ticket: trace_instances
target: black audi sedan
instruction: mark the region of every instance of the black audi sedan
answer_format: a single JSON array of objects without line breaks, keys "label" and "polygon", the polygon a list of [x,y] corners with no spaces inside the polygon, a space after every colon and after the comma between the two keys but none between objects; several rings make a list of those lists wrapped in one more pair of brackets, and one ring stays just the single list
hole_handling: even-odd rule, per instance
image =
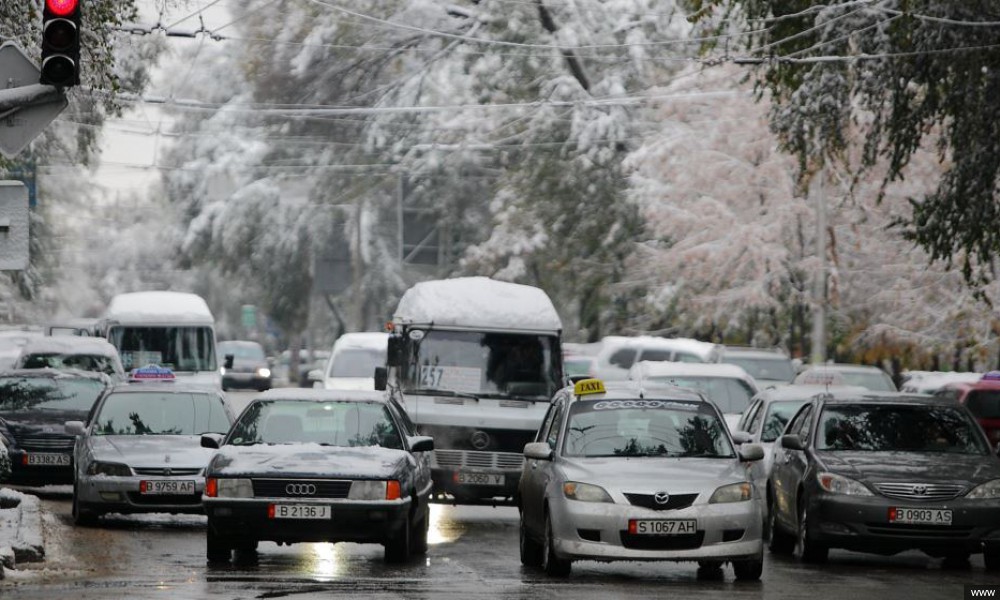
[{"label": "black audi sedan", "polygon": [[281,543],[346,541],[383,544],[386,562],[401,562],[426,551],[431,480],[427,454],[434,448],[432,438],[413,436],[410,420],[381,393],[373,392],[287,388],[267,391],[248,405],[226,435],[207,434],[201,438],[203,447],[219,448],[207,467],[203,503],[207,516],[207,557],[209,562],[229,561],[233,551],[254,552],[260,540]]},{"label": "black audi sedan", "polygon": [[805,562],[824,562],[831,547],[888,555],[912,549],[962,564],[973,554],[982,552],[987,570],[1000,570],[1000,461],[979,425],[965,407],[944,400],[927,397],[871,393],[848,397],[821,395],[804,404],[787,425],[775,450],[773,471],[768,482],[770,549],[780,553],[796,552]]},{"label": "black audi sedan", "polygon": [[73,482],[72,461],[75,437],[65,432],[65,421],[85,421],[94,404],[112,382],[106,375],[93,372],[44,368],[8,371],[0,373],[0,437],[8,450],[11,466],[10,482],[24,485],[69,484]]}]

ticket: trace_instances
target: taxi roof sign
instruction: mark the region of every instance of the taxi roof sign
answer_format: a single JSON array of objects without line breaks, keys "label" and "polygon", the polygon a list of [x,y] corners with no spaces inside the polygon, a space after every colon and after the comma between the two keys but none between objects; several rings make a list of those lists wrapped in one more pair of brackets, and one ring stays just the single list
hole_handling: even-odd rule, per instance
[{"label": "taxi roof sign", "polygon": [[177,378],[171,369],[152,364],[143,367],[134,369],[130,372],[129,381],[172,381]]},{"label": "taxi roof sign", "polygon": [[605,385],[601,379],[585,379],[577,382],[574,387],[574,394],[577,396],[581,396],[606,393]]}]

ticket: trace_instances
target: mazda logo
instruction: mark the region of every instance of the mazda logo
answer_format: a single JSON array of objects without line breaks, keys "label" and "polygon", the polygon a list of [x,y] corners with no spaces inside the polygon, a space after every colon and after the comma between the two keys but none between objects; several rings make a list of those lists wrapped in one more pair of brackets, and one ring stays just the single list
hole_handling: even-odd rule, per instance
[{"label": "mazda logo", "polygon": [[315,495],[317,491],[317,488],[315,484],[307,483],[293,483],[286,485],[285,490],[288,495],[298,495],[302,496],[309,495]]},{"label": "mazda logo", "polygon": [[470,440],[473,447],[478,450],[484,450],[489,447],[491,440],[490,435],[483,431],[475,431],[472,435]]},{"label": "mazda logo", "polygon": [[654,501],[659,505],[664,505],[668,503],[670,499],[670,495],[665,492],[661,492],[654,494]]}]

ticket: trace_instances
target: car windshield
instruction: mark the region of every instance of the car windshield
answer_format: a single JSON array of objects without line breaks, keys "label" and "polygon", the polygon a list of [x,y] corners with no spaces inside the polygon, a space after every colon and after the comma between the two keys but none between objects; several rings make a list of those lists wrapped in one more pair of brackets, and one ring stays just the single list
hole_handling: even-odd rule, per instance
[{"label": "car windshield", "polygon": [[1000,419],[1000,390],[976,390],[970,392],[966,400],[966,404],[969,409],[977,418],[984,419]]},{"label": "car windshield", "polygon": [[890,451],[987,455],[989,449],[974,423],[958,407],[940,406],[885,404],[853,404],[828,406],[822,412],[815,447],[820,450],[889,452]]},{"label": "car windshield", "polygon": [[109,341],[118,349],[125,371],[151,364],[155,364],[180,372],[217,371],[217,366],[215,352],[214,335],[211,327],[149,327],[115,326],[110,329]]},{"label": "car windshield", "polygon": [[330,401],[260,400],[253,403],[243,412],[229,435],[227,444],[237,445],[315,443],[330,446],[353,447],[380,446],[386,448],[403,449],[401,437],[386,407],[380,403],[359,401]]},{"label": "car windshield", "polygon": [[259,344],[253,343],[221,342],[217,345],[220,356],[233,355],[235,359],[254,360],[263,362],[266,357],[263,349]]},{"label": "car windshield", "polygon": [[375,368],[386,364],[386,348],[344,348],[337,351],[333,356],[328,375],[330,377],[369,378],[373,377]]},{"label": "car windshield", "polygon": [[757,380],[765,380],[791,382],[795,377],[795,372],[790,360],[781,356],[775,356],[775,358],[728,356],[723,359],[724,363],[736,365],[740,367]]},{"label": "car windshield", "polygon": [[404,383],[411,390],[444,391],[482,395],[547,400],[555,393],[561,378],[556,337],[547,335],[428,330],[415,340],[411,331],[406,351]]},{"label": "car windshield", "polygon": [[705,394],[723,413],[741,413],[749,406],[750,400],[755,392],[747,383],[739,379],[720,377],[690,376],[671,376],[667,377],[650,377],[652,381],[671,384],[681,387],[698,390]]},{"label": "car windshield", "polygon": [[798,400],[796,401],[774,401],[769,404],[764,419],[760,438],[762,442],[774,442],[782,433],[785,427],[790,419],[806,400]]},{"label": "car windshield", "polygon": [[16,377],[0,378],[0,412],[15,411],[40,410],[59,411],[88,411],[104,389],[104,384],[100,381],[82,378]]},{"label": "car windshield", "polygon": [[888,375],[880,371],[874,372],[843,372],[843,379],[844,384],[864,387],[873,391],[885,391],[894,392],[898,390]]},{"label": "car windshield", "polygon": [[565,434],[564,451],[565,456],[588,457],[618,457],[653,456],[728,458],[735,456],[724,425],[713,408],[703,403],[650,400],[604,400],[600,401],[581,401],[572,405]]},{"label": "car windshield", "polygon": [[43,353],[35,353],[23,357],[21,361],[21,367],[28,369],[44,368],[65,369],[76,369],[87,371],[104,373],[108,375],[119,375],[115,368],[115,361],[110,357],[103,355],[77,354]]},{"label": "car windshield", "polygon": [[230,423],[220,398],[212,394],[200,393],[152,392],[122,392],[110,394],[104,401],[94,419],[94,435],[199,435],[203,433],[224,433],[228,431]]}]

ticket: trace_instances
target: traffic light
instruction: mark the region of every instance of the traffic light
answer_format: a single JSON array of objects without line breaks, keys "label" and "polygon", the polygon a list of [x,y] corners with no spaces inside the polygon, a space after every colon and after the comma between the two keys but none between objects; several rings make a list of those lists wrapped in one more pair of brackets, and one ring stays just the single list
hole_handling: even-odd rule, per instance
[{"label": "traffic light", "polygon": [[80,84],[80,0],[45,0],[42,28],[42,59],[40,83],[62,88]]}]

